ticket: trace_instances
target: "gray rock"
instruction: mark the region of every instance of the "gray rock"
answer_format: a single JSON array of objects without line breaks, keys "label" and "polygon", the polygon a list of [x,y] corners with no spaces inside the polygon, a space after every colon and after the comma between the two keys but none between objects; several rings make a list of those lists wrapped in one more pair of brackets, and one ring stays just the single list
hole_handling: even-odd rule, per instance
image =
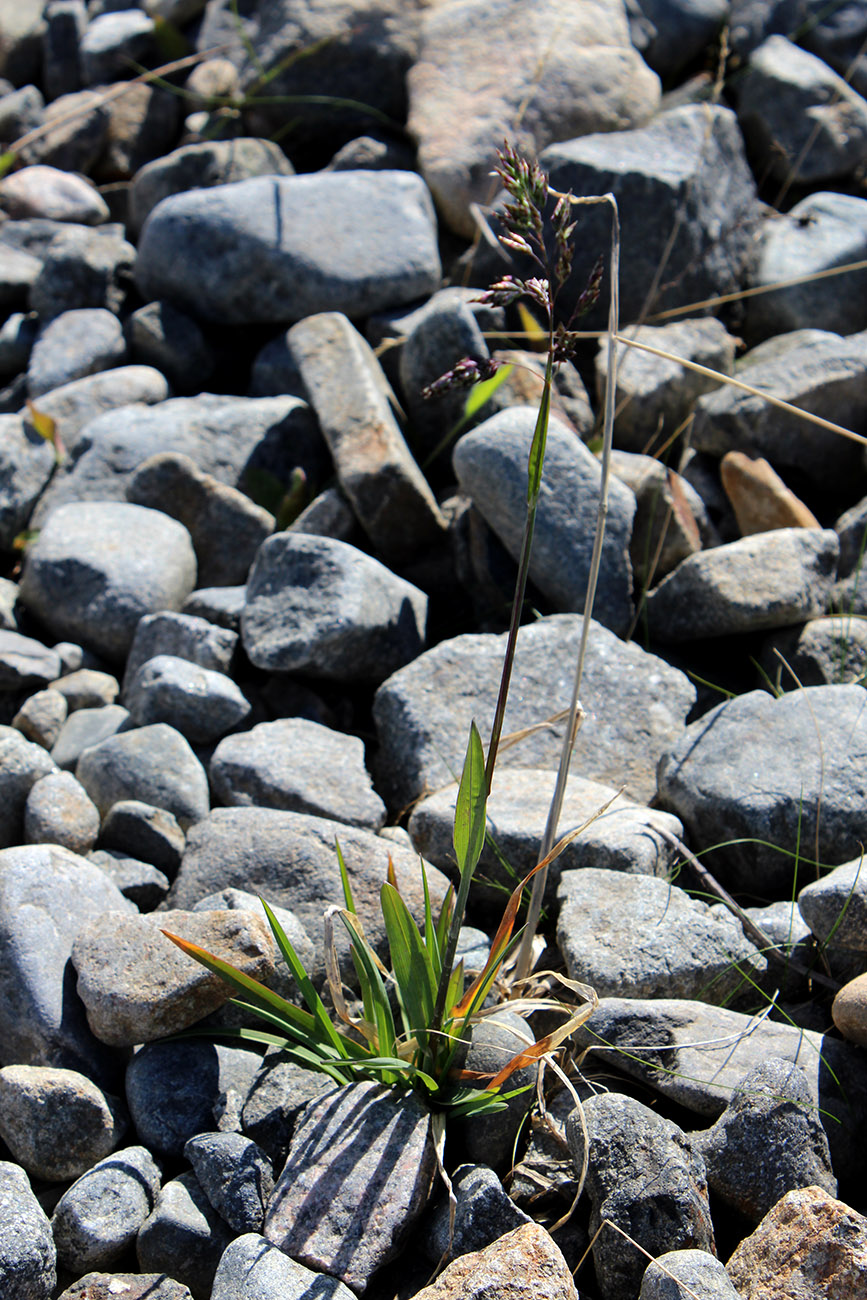
[{"label": "gray rock", "polygon": [[[559,838],[589,822],[550,865],[545,894],[546,908],[554,905],[561,872],[590,867],[668,878],[676,860],[670,844],[659,832],[662,828],[679,837],[683,834],[681,823],[671,815],[636,804],[614,788],[574,775],[569,775],[557,834]],[[511,888],[535,866],[557,777],[553,769],[502,768],[498,770],[487,804],[488,835],[515,874],[508,875],[488,842],[483,850],[473,888],[474,907],[482,902],[493,911],[501,912],[505,901],[503,886]],[[407,826],[415,848],[425,858],[450,875],[456,870],[453,836],[457,784],[452,784],[416,803]],[[498,889],[487,888],[480,878],[497,883]]]},{"label": "gray rock", "polygon": [[199,470],[189,457],[172,453],[163,453],[147,460],[137,469],[126,488],[127,499],[136,504],[160,510],[181,522],[189,531],[197,557],[199,586],[233,586],[245,582],[259,546],[275,530],[274,516],[236,489]]},{"label": "gray rock", "polygon": [[757,1224],[787,1192],[803,1187],[820,1186],[832,1196],[837,1196],[837,1180],[832,1174],[827,1136],[814,1109],[814,1100],[802,1069],[788,1060],[772,1056],[750,1071],[733,1093],[726,1109],[710,1128],[691,1135],[693,1146],[704,1158],[709,1186],[723,1201]]},{"label": "gray rock", "polygon": [[165,1271],[189,1287],[194,1300],[209,1300],[214,1276],[221,1256],[233,1236],[229,1227],[211,1205],[193,1173],[184,1173],[164,1185],[158,1195],[154,1208],[139,1231],[136,1248],[139,1266],[143,1272]]},{"label": "gray rock", "polygon": [[64,1192],[55,1206],[51,1224],[59,1261],[64,1268],[77,1273],[111,1267],[134,1241],[139,1229],[151,1211],[161,1183],[160,1169],[147,1149],[141,1146],[131,1146],[118,1151],[95,1164]]},{"label": "gray rock", "polygon": [[124,1300],[193,1300],[188,1287],[163,1273],[118,1273],[90,1272],[75,1282],[62,1293],[60,1300],[115,1300],[118,1286],[122,1286]]},{"label": "gray rock", "polygon": [[[641,453],[673,434],[687,417],[699,395],[718,387],[719,382],[689,369],[675,359],[663,358],[623,344],[619,346],[616,390],[615,444],[619,449]],[[678,321],[658,327],[640,325],[629,331],[628,338],[725,374],[733,373],[736,339],[713,317]],[[597,394],[600,403],[604,395],[608,371],[608,344],[602,338],[595,359]]]},{"label": "gray rock", "polygon": [[15,610],[18,594],[18,584],[12,580],[3,578],[0,582],[0,631],[17,631],[17,619]]},{"label": "gray rock", "polygon": [[[324,311],[342,311],[352,316],[411,301],[438,288],[440,273],[433,206],[422,179],[410,172],[347,172],[285,177],[261,177],[167,198],[152,214],[141,236],[136,274],[138,287],[145,300],[167,298],[195,316],[226,324],[284,322]],[[213,258],[202,254],[217,242],[227,250],[218,269]],[[308,221],[311,210],[316,212],[315,224]]]},{"label": "gray rock", "polygon": [[[335,848],[338,841],[345,861],[356,907],[369,941],[382,956],[386,952],[386,939],[380,906],[380,891],[391,857],[400,892],[417,923],[424,920],[424,896],[418,856],[413,849],[376,836],[369,831],[306,814],[251,807],[214,810],[205,822],[189,833],[184,858],[170,896],[171,906],[190,909],[204,896],[226,888],[239,888],[258,894],[269,902],[293,910],[314,944],[321,963],[322,919],[328,905],[344,902]],[[438,910],[449,884],[445,876],[430,865],[426,869],[433,909]]]},{"label": "gray rock", "polygon": [[[311,1105],[305,1111],[294,1134],[286,1162],[268,1206],[263,1235],[300,1263],[327,1273],[363,1294],[375,1270],[398,1254],[401,1243],[426,1204],[435,1170],[435,1156],[429,1132],[429,1115],[414,1093],[398,1095],[372,1082],[349,1085]],[[358,1141],[359,1129],[365,1134],[363,1144]]]},{"label": "gray rock", "polygon": [[267,139],[241,138],[236,140],[208,140],[184,145],[142,167],[135,175],[131,188],[129,207],[131,231],[135,234],[139,233],[148,215],[158,203],[172,195],[191,190],[208,189],[257,176],[292,175],[293,169],[287,157],[278,145]]},{"label": "gray rock", "polygon": [[15,1159],[34,1177],[52,1182],[75,1179],[114,1149],[127,1127],[127,1119],[122,1105],[117,1098],[105,1094],[86,1076],[73,1070],[43,1066],[14,1064],[0,1068],[0,1135]]},{"label": "gray rock", "polygon": [[118,680],[113,675],[94,668],[79,667],[58,678],[52,683],[53,689],[63,695],[71,713],[80,709],[94,709],[114,704],[119,692]]},{"label": "gray rock", "polygon": [[290,526],[290,531],[306,533],[333,538],[362,548],[364,535],[353,510],[340,488],[326,488],[303,509]]},{"label": "gray rock", "polygon": [[[405,808],[421,794],[448,784],[462,768],[471,717],[479,719],[483,733],[494,712],[507,636],[465,634],[440,644],[384,683],[375,696],[374,715],[381,745],[376,771],[377,787],[392,807]],[[650,800],[656,791],[656,761],[666,747],[673,744],[694,701],[694,689],[684,676],[633,643],[625,644],[600,625],[594,624],[589,637],[582,692],[587,715],[578,734],[572,768],[580,774],[624,788],[631,798]],[[514,674],[522,690],[512,695],[505,716],[504,735],[540,723],[568,705],[572,691],[572,675],[581,635],[582,619],[577,615],[554,615],[519,629]],[[559,725],[536,732],[500,756],[501,770],[508,766],[556,768],[563,743]]]},{"label": "gray rock", "polygon": [[799,912],[815,937],[822,942],[867,953],[867,869],[860,854],[857,858],[838,867],[801,889],[797,899]]},{"label": "gray rock", "polygon": [[98,91],[82,90],[62,95],[46,106],[41,116],[41,133],[21,149],[21,160],[29,165],[36,164],[49,165],[61,170],[86,174],[90,172],[106,145],[109,127],[110,115]]},{"label": "gray rock", "polygon": [[867,328],[867,267],[827,278],[819,273],[867,259],[867,199],[831,192],[810,194],[785,213],[777,213],[763,226],[756,263],[751,276],[752,286],[770,286],[789,279],[800,278],[802,282],[758,294],[746,299],[746,327],[752,339],[762,339],[808,326],[845,336]]},{"label": "gray rock", "polygon": [[[505,1109],[452,1122],[452,1126],[459,1143],[459,1148],[470,1162],[488,1165],[497,1172],[505,1173],[511,1165],[518,1135],[532,1106],[539,1065],[535,1062],[514,1070],[504,1090],[525,1089],[506,1099]],[[495,1075],[536,1038],[527,1020],[509,1009],[507,1004],[473,1026],[467,1050],[459,1049],[456,1062],[460,1067],[486,1075]]]},{"label": "gray rock", "polygon": [[156,909],[168,893],[170,882],[165,874],[149,864],[112,850],[98,849],[88,854],[88,860],[98,866],[111,880],[122,894],[142,912],[150,912]]},{"label": "gray rock", "polygon": [[27,1176],[18,1165],[0,1160],[0,1286],[4,1293],[19,1300],[51,1300],[56,1286],[56,1251],[48,1218],[32,1191]]},{"label": "gray rock", "polygon": [[122,307],[131,278],[136,256],[135,248],[119,235],[97,231],[89,227],[70,224],[60,230],[46,250],[41,268],[31,288],[30,308],[38,313],[43,322],[48,322],[66,311],[79,308],[104,308],[116,314]]},{"label": "gray rock", "polygon": [[186,1142],[198,1133],[212,1131],[229,1095],[246,1097],[261,1059],[256,1052],[194,1040],[147,1044],[132,1058],[126,1072],[126,1098],[139,1139],[157,1156],[181,1157]]},{"label": "gray rock", "polygon": [[161,931],[177,934],[238,967],[253,978],[270,985],[273,980],[276,951],[270,930],[261,916],[239,911],[189,912],[172,910],[141,916],[95,918],[82,926],[72,947],[72,961],[78,975],[77,992],[87,1010],[88,1022],[97,1039],[115,1047],[131,1046],[181,1032],[223,1005],[233,995],[230,985],[179,950]]},{"label": "gray rock", "polygon": [[352,1300],[353,1292],[336,1279],[320,1272],[309,1269],[292,1259],[257,1233],[246,1233],[231,1242],[221,1258],[213,1283],[210,1300]]},{"label": "gray rock", "polygon": [[565,871],[560,880],[557,940],[571,978],[590,984],[599,996],[696,998],[714,1004],[727,1004],[745,986],[752,996],[753,982],[764,974],[766,963],[751,941],[745,937],[739,922],[724,908],[711,907],[664,880],[588,867],[581,871]]},{"label": "gray rock", "polygon": [[70,715],[62,726],[56,742],[51,751],[51,756],[59,768],[71,770],[75,767],[80,756],[85,749],[116,734],[129,723],[129,712],[119,705],[110,705],[106,707],[83,709]]},{"label": "gray rock", "polygon": [[867,619],[857,615],[840,615],[813,619],[802,625],[779,631],[766,640],[759,657],[759,665],[773,685],[787,691],[800,686],[836,685],[862,681],[867,673]]},{"label": "gray rock", "polygon": [[[131,356],[137,362],[154,367],[165,375],[175,392],[183,394],[196,392],[208,385],[215,368],[215,358],[198,323],[167,301],[149,303],[130,314],[125,324],[125,333]],[[266,393],[251,393],[251,396],[262,396]]]},{"label": "gray rock", "polygon": [[339,481],[373,547],[384,560],[398,564],[441,538],[444,522],[429,485],[412,456],[393,412],[394,396],[370,346],[343,315],[334,312],[308,317],[291,328],[286,340],[332,455]]},{"label": "gray rock", "polygon": [[[79,443],[79,436],[86,425],[98,416],[132,404],[157,405],[169,397],[169,390],[165,377],[150,366],[128,365],[74,380],[42,396],[38,403],[38,409],[53,419],[62,445],[68,453],[77,453],[84,449]],[[66,461],[65,469],[72,473],[74,461]],[[31,423],[25,419],[25,429]]]},{"label": "gray rock", "polygon": [[273,1190],[274,1182],[270,1162],[265,1154],[252,1140],[234,1132],[215,1132],[196,1135],[187,1142],[184,1149],[185,1158],[190,1162],[201,1186],[213,1206],[236,1233],[257,1232],[262,1228],[266,1204]]},{"label": "gray rock", "polygon": [[15,537],[27,527],[33,508],[55,470],[54,450],[17,414],[0,414],[0,548],[7,552],[12,549]]},{"label": "gray rock", "polygon": [[34,518],[34,526],[40,526],[47,514],[68,500],[123,501],[133,472],[151,456],[167,451],[190,456],[201,470],[232,486],[241,487],[255,479],[255,470],[287,483],[295,466],[303,468],[310,482],[317,482],[324,471],[326,452],[308,407],[294,398],[251,399],[200,393],[197,397],[171,399],[152,409],[140,406],[127,408],[121,420],[112,412],[87,424],[87,444],[45,494]]},{"label": "gray rock", "polygon": [[736,84],[735,93],[739,121],[750,149],[760,161],[761,170],[779,183],[814,184],[850,175],[863,159],[867,144],[867,102],[823,61],[780,35],[772,35],[753,52]]},{"label": "gray rock", "polygon": [[688,557],[647,596],[646,609],[651,635],[668,643],[754,632],[799,623],[824,613],[835,576],[839,544],[832,529],[782,528],[747,536]]},{"label": "gray rock", "polygon": [[[665,264],[665,273],[649,310],[669,309],[740,288],[760,210],[734,114],[726,108],[694,104],[666,111],[642,129],[591,135],[549,146],[539,158],[554,187],[581,196],[614,193],[619,205],[623,241],[621,259],[621,321],[635,320],[648,311],[647,296],[655,282],[686,192],[689,196],[687,214]],[[561,299],[561,310],[568,312],[585,285],[594,261],[610,242],[610,216],[604,208],[581,210],[581,251],[575,256],[573,273]],[[587,317],[588,327],[607,310],[607,295],[604,291],[596,317]]]},{"label": "gray rock", "polygon": [[76,765],[76,775],[104,817],[115,802],[128,799],[137,799],[173,813],[183,830],[207,816],[209,808],[208,786],[204,769],[180,733],[166,724],[161,723],[113,735],[83,751]]},{"label": "gray rock", "polygon": [[[584,1124],[576,1111],[567,1121],[566,1128],[572,1160],[578,1172],[588,1158],[586,1189],[592,1204],[590,1231],[594,1234],[606,1218],[612,1222],[653,1257],[669,1250],[697,1248],[715,1254],[714,1236],[708,1201],[704,1163],[677,1125],[628,1096],[612,1092],[588,1098],[583,1104]],[[636,1294],[646,1266],[646,1256],[633,1249],[625,1250],[621,1234],[609,1231],[598,1235],[592,1251],[600,1293],[608,1300]]]},{"label": "gray rock", "polygon": [[[530,564],[530,578],[558,610],[577,613],[584,610],[601,484],[601,465],[581,440],[554,417],[549,424],[543,481]],[[537,414],[533,408],[520,406],[491,417],[458,440],[452,462],[462,491],[469,496],[515,560],[519,557],[527,508],[527,466]],[[630,566],[628,548],[635,507],[634,494],[615,478],[610,483],[606,530],[593,617],[614,631],[624,633],[632,617]]]},{"label": "gray rock", "polygon": [[35,165],[4,177],[0,184],[0,207],[12,220],[38,217],[84,225],[96,225],[108,220],[110,214],[108,206],[94,185],[83,177],[51,167]]},{"label": "gray rock", "polygon": [[[260,896],[240,889],[226,888],[199,900],[192,910],[197,911],[226,909],[252,912],[266,920],[266,915]],[[310,969],[315,957],[314,946],[295,913],[286,908],[268,904],[306,969]],[[273,987],[290,1000],[295,1000],[299,993],[285,965],[281,960],[278,965]]]},{"label": "gray rock", "polygon": [[251,369],[249,395],[255,397],[290,394],[306,401],[307,395],[300,373],[289,346],[289,330],[284,330],[266,343],[255,356]]},{"label": "gray rock", "polygon": [[840,556],[838,564],[838,576],[842,578],[847,577],[854,572],[860,573],[864,560],[864,555],[867,548],[867,496],[841,514],[834,526],[840,539]]},{"label": "gray rock", "polygon": [[[514,133],[519,119],[521,146],[532,156],[551,142],[599,132],[617,133],[648,120],[659,106],[659,83],[631,46],[624,5],[610,3],[596,4],[590,12],[552,0],[528,8],[512,0],[501,0],[492,8],[475,0],[465,0],[446,14],[435,8],[424,14],[420,54],[409,74],[410,130],[419,143],[419,160],[424,175],[450,228],[468,239],[476,234],[470,204],[490,204],[496,144]],[[533,83],[536,91],[528,102],[520,87]],[[538,79],[538,58],[544,57],[545,75]]]},{"label": "gray rock", "polygon": [[740,1300],[740,1295],[729,1278],[721,1261],[707,1251],[687,1249],[666,1252],[650,1262],[642,1279],[639,1300]]},{"label": "gray rock", "polygon": [[43,81],[48,99],[54,99],[64,94],[78,91],[81,87],[79,52],[79,43],[87,25],[88,16],[84,0],[54,0],[45,9],[45,28],[42,39],[43,47]]},{"label": "gray rock", "polygon": [[660,77],[667,79],[682,71],[695,57],[703,53],[712,42],[729,14],[729,0],[636,0],[627,6],[632,41],[647,63]]},{"label": "gray rock", "polygon": [[345,735],[303,718],[288,718],[259,724],[247,732],[225,738],[216,748],[208,770],[216,799],[225,805],[271,807],[328,817],[347,824],[378,830],[386,819],[386,808],[372,787],[364,760],[364,746],[360,738]]},{"label": "gray rock", "polygon": [[241,617],[246,600],[246,586],[224,587],[198,589],[190,595],[184,603],[181,613],[200,618],[215,625],[236,632],[240,631]]},{"label": "gray rock", "polygon": [[81,785],[70,772],[57,771],[48,774],[36,781],[28,794],[24,812],[24,844],[58,844],[79,855],[86,855],[94,846],[99,830],[100,821],[99,812]]},{"label": "gray rock", "polygon": [[155,49],[155,27],[152,19],[137,8],[116,12],[104,13],[92,18],[84,33],[79,46],[82,76],[86,85],[101,85],[129,75],[131,63],[147,62]]},{"label": "gray rock", "polygon": [[50,321],[35,342],[28,365],[28,390],[31,398],[38,399],[41,395],[77,379],[121,364],[125,358],[126,347],[121,326],[116,316],[102,308],[82,308],[64,312]]},{"label": "gray rock", "polygon": [[140,726],[162,722],[171,723],[190,743],[207,744],[213,742],[240,723],[250,712],[250,703],[229,677],[200,667],[187,660],[169,655],[159,655],[143,663],[126,687],[124,695],[132,720]]},{"label": "gray rock", "polygon": [[[692,444],[698,450],[720,457],[730,450],[745,450],[768,459],[783,477],[792,469],[802,472],[821,491],[851,493],[853,484],[862,481],[861,448],[836,434],[767,403],[761,398],[725,386],[698,399],[692,430]],[[867,389],[867,331],[844,337],[811,329],[805,336],[800,331],[771,340],[746,355],[737,371],[737,378],[807,411],[857,431],[861,423]]]},{"label": "gray rock", "polygon": [[365,553],[334,539],[282,532],[270,538],[261,546],[249,577],[241,627],[245,650],[256,667],[279,672],[304,671],[316,677],[380,681],[419,654],[424,642],[427,613],[427,596]]},{"label": "gray rock", "polygon": [[104,820],[100,836],[100,848],[127,854],[159,868],[172,876],[176,874],[184,849],[185,837],[175,817],[169,812],[138,800],[124,800],[115,803]]},{"label": "gray rock", "polygon": [[171,656],[181,658],[212,672],[229,675],[239,636],[229,629],[217,626],[201,617],[169,611],[161,612],[143,617],[138,623],[126,663],[124,685],[133,679],[143,664],[157,656]]},{"label": "gray rock", "polygon": [[61,674],[60,658],[57,651],[32,638],[24,636],[13,630],[0,630],[0,691],[15,690],[25,687],[29,689],[52,682]]},{"label": "gray rock", "polygon": [[640,591],[653,585],[674,569],[681,561],[703,547],[720,544],[701,497],[688,481],[653,457],[615,450],[612,455],[611,470],[637,497],[629,550],[635,588]]},{"label": "gray rock", "polygon": [[49,517],[28,553],[20,587],[22,602],[60,637],[76,639],[113,661],[124,657],[130,646],[139,618],[156,610],[178,608],[195,585],[196,561],[188,532],[182,525],[159,512],[121,502],[79,502],[59,507]]},{"label": "gray rock", "polygon": [[[689,726],[659,765],[659,800],[681,818],[694,844],[723,845],[713,854],[713,873],[731,890],[792,897],[797,844],[810,844],[819,861],[832,865],[848,860],[860,851],[864,831],[860,812],[863,754],[866,743],[863,688],[852,685],[805,688],[776,699],[759,690],[726,701]],[[796,854],[794,858],[779,854],[781,848]],[[744,844],[726,843],[744,837]]]},{"label": "gray rock", "polygon": [[493,1170],[483,1165],[463,1164],[451,1176],[456,1202],[453,1233],[450,1239],[448,1201],[441,1202],[426,1220],[423,1247],[430,1260],[436,1264],[444,1255],[454,1258],[483,1248],[512,1230],[532,1221],[507,1195]]},{"label": "gray rock", "polygon": [[799,1065],[806,1077],[815,1110],[826,1129],[835,1175],[842,1181],[857,1174],[867,1112],[863,1050],[837,1039],[794,1025],[746,1015],[725,1008],[709,1007],[702,1003],[669,999],[648,1000],[604,998],[590,1020],[576,1030],[575,1041],[600,1053],[604,1061],[691,1110],[714,1119],[724,1110],[732,1093],[750,1071],[774,1056]]},{"label": "gray rock", "polygon": [[[4,92],[0,101],[0,137],[5,143],[10,143],[40,125],[43,119],[44,99],[37,86],[33,84],[23,84],[17,89],[8,89],[4,86]],[[11,14],[12,6],[8,2],[4,6],[4,25]],[[0,53],[0,60],[5,56]]]},{"label": "gray rock", "polygon": [[83,1006],[72,989],[69,959],[74,939],[82,925],[93,916],[130,912],[132,906],[97,866],[57,846],[24,846],[4,850],[0,855],[0,1054],[3,1064],[20,1063],[68,1068],[80,1071],[101,1084],[116,1079],[117,1059],[89,1033]]},{"label": "gray rock", "polygon": [[36,692],[27,698],[12,720],[12,725],[28,739],[50,750],[55,743],[67,716],[68,707],[65,697],[58,691],[51,689]]},{"label": "gray rock", "polygon": [[41,263],[38,259],[23,251],[0,244],[0,309],[4,314],[19,310],[26,310],[32,290],[41,272]]},{"label": "gray rock", "polygon": [[277,1047],[268,1049],[246,1097],[241,1116],[243,1129],[271,1159],[275,1168],[282,1168],[288,1153],[290,1139],[300,1115],[306,1105],[335,1090],[335,1082],[324,1074],[304,1068],[291,1060]]},{"label": "gray rock", "polygon": [[0,849],[22,842],[26,802],[31,790],[38,780],[56,770],[54,763],[41,746],[26,740],[20,732],[10,727],[0,727],[0,779],[2,783],[4,797],[0,814]]},{"label": "gray rock", "polygon": [[38,321],[34,314],[12,313],[0,327],[0,373],[5,379],[18,374],[22,371],[26,370],[31,350],[38,331]]}]

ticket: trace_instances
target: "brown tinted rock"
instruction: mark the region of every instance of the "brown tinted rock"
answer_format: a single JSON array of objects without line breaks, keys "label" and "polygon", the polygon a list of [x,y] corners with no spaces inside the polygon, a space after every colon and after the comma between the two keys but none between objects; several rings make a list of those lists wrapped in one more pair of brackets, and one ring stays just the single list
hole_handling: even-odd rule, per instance
[{"label": "brown tinted rock", "polygon": [[50,1181],[74,1180],[114,1149],[126,1128],[127,1122],[116,1098],[107,1096],[86,1076],[70,1069],[25,1065],[9,1065],[0,1069],[0,1134],[17,1162],[32,1176]]},{"label": "brown tinted rock", "polygon": [[867,1047],[867,972],[848,982],[837,994],[832,1005],[832,1014],[834,1023],[839,1031],[846,1039],[863,1047]]},{"label": "brown tinted rock", "polygon": [[76,1281],[59,1295],[59,1300],[193,1300],[187,1286],[161,1273],[118,1274],[114,1273],[90,1272]]},{"label": "brown tinted rock", "polygon": [[754,1233],[743,1241],[726,1264],[726,1271],[745,1300],[859,1300],[867,1291],[867,1219],[821,1189],[814,1186],[787,1193],[764,1218]]},{"label": "brown tinted rock", "polygon": [[742,452],[732,450],[723,457],[720,466],[722,484],[731,502],[742,536],[789,527],[821,528],[821,524],[807,507],[786,485],[766,459],[752,458]]},{"label": "brown tinted rock", "polygon": [[569,1268],[560,1250],[545,1229],[536,1223],[525,1225],[506,1234],[482,1250],[464,1255],[452,1262],[435,1282],[419,1291],[414,1300],[483,1300],[494,1295],[499,1300],[577,1300],[577,1294]]}]

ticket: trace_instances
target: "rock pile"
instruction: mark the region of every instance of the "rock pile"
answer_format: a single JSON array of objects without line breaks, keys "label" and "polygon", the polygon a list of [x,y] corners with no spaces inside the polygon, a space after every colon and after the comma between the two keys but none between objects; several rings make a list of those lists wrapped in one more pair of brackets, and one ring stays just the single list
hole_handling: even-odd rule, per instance
[{"label": "rock pile", "polygon": [[[867,1140],[867,580],[867,18],[862,5],[790,0],[249,0],[0,0],[0,1295],[11,1300],[253,1300],[577,1295],[570,1271],[594,1241],[576,1286],[590,1300],[856,1299],[867,1293],[867,1224],[861,1155]],[[622,234],[614,477],[562,832],[587,823],[549,873],[545,906],[546,963],[599,991],[599,1009],[576,1033],[585,1075],[528,1118],[529,1093],[492,1118],[450,1125],[446,1156],[457,1198],[451,1263],[431,1282],[450,1235],[426,1111],[370,1082],[340,1090],[271,1049],[219,1034],[247,1023],[220,983],[162,938],[168,927],[296,997],[258,902],[268,899],[315,980],[323,978],[323,911],[341,898],[338,843],[368,939],[386,955],[378,892],[389,863],[411,912],[424,910],[420,855],[437,905],[455,872],[451,828],[468,724],[491,725],[520,540],[541,370],[511,314],[476,301],[476,289],[505,271],[490,235],[502,200],[490,173],[503,138],[539,158],[558,190],[617,196]],[[482,964],[506,889],[534,863],[563,742],[602,476],[596,440],[609,365],[604,291],[575,360],[558,373],[526,616],[520,629],[504,747],[489,806],[489,837],[460,948],[469,967]],[[514,364],[486,405],[465,419],[461,394],[426,403],[421,390],[465,356]],[[610,239],[607,208],[578,206],[573,269],[558,306],[567,317]],[[496,1071],[522,1044],[527,1023],[506,1012],[475,1035],[467,1066]]]}]

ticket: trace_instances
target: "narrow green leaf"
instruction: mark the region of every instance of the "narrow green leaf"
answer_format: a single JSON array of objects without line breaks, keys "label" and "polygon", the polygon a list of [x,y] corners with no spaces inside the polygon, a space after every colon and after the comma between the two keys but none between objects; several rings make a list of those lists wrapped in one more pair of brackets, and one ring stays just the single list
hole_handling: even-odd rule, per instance
[{"label": "narrow green leaf", "polygon": [[[484,753],[480,736],[476,724],[472,722],[456,804],[453,837],[457,863],[461,876],[459,898],[464,900],[469,886],[469,880],[477,864],[485,840],[487,790],[486,786]],[[462,912],[460,900],[457,909]]]},{"label": "narrow green leaf", "polygon": [[396,1056],[396,1033],[393,1016],[387,993],[377,965],[367,943],[354,924],[355,917],[347,911],[341,911],[340,916],[349,933],[357,952],[357,958],[370,985],[373,1008],[373,1021],[377,1029],[380,1053],[384,1056]]},{"label": "narrow green leaf", "polygon": [[533,506],[538,498],[541,486],[551,405],[551,398],[553,382],[553,363],[549,352],[543,391],[540,401],[528,463],[528,488],[527,495],[528,505]]},{"label": "narrow green leaf", "polygon": [[381,889],[381,906],[390,948],[392,968],[402,1003],[408,1015],[410,1033],[417,1038],[423,1050],[427,1048],[428,1037],[426,1031],[431,1022],[437,983],[428,954],[417,927],[405,904],[396,890],[386,882]]},{"label": "narrow green leaf", "polygon": [[346,1055],[345,1040],[338,1033],[332,1022],[325,1006],[318,994],[293,946],[280,925],[271,908],[264,899],[260,899],[278,946],[319,1029],[319,1036],[325,1041],[331,1041],[339,1050],[342,1056]]},{"label": "narrow green leaf", "polygon": [[335,836],[335,845],[346,909],[351,913],[356,914],[356,909],[353,898],[349,877],[341,847],[339,840]]},{"label": "narrow green leaf", "polygon": [[424,895],[424,940],[427,957],[434,975],[435,985],[438,984],[441,971],[441,951],[433,918],[429,887],[424,860],[420,858],[420,863]]},{"label": "narrow green leaf", "polygon": [[0,153],[0,180],[4,177],[14,165],[18,157],[13,149]]},{"label": "narrow green leaf", "polygon": [[436,927],[437,944],[440,952],[440,968],[445,951],[451,922],[454,904],[454,887],[450,884],[442,904]]},{"label": "narrow green leaf", "polygon": [[498,389],[510,376],[514,367],[510,363],[502,366],[488,379],[483,380],[473,385],[468,394],[464,406],[464,417],[462,424],[470,420],[491,398]]}]

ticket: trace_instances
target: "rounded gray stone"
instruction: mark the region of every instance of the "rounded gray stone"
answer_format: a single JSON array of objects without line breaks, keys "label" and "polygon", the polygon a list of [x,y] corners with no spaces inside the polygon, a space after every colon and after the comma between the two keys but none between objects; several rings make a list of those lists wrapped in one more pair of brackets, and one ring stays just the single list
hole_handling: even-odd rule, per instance
[{"label": "rounded gray stone", "polygon": [[71,714],[64,723],[50,754],[60,768],[73,770],[83,750],[115,734],[129,724],[129,712],[118,704],[109,706],[82,709]]},{"label": "rounded gray stone", "polygon": [[77,1178],[114,1148],[126,1129],[127,1121],[122,1103],[102,1092],[89,1078],[73,1070],[17,1064],[0,1068],[0,1134],[12,1154],[32,1176],[52,1182]]},{"label": "rounded gray stone", "polygon": [[354,1293],[337,1279],[308,1268],[291,1258],[259,1234],[252,1231],[235,1238],[223,1253],[213,1283],[211,1300],[310,1300],[314,1296],[319,1300],[352,1300]]},{"label": "rounded gray stone", "polygon": [[64,312],[49,323],[35,342],[28,365],[28,393],[34,399],[74,380],[119,365],[125,357],[126,349],[122,328],[116,316],[103,308],[81,308]]},{"label": "rounded gray stone", "polygon": [[210,1202],[236,1233],[258,1232],[262,1227],[266,1205],[273,1190],[274,1182],[270,1160],[252,1139],[233,1132],[215,1132],[196,1135],[185,1144],[184,1152]]},{"label": "rounded gray stone", "polygon": [[800,914],[818,940],[864,953],[867,964],[867,866],[861,853],[857,858],[838,867],[801,889],[797,899]]},{"label": "rounded gray stone", "polygon": [[3,799],[0,803],[0,849],[22,842],[26,803],[32,788],[39,780],[57,770],[53,761],[41,746],[24,738],[20,731],[11,727],[0,727],[0,781],[3,791]]},{"label": "rounded gray stone", "polygon": [[113,661],[123,658],[130,647],[138,619],[158,609],[178,608],[196,584],[196,561],[189,534],[182,525],[159,512],[119,502],[91,502],[62,505],[50,515],[28,553],[21,583],[21,601],[60,638],[77,640]]},{"label": "rounded gray stone", "polygon": [[139,1231],[136,1248],[139,1265],[143,1272],[163,1271],[190,1287],[194,1300],[209,1300],[213,1280],[221,1255],[232,1239],[232,1231],[211,1205],[193,1173],[184,1173],[164,1185],[158,1195],[154,1208]]},{"label": "rounded gray stone", "polygon": [[29,740],[49,750],[53,747],[66,720],[68,708],[66,699],[59,691],[51,689],[36,692],[27,699],[12,719],[12,726],[18,730]]},{"label": "rounded gray stone", "polygon": [[0,1293],[19,1300],[51,1300],[55,1293],[56,1277],[56,1251],[48,1218],[32,1191],[26,1173],[17,1165],[5,1160],[0,1162]]},{"label": "rounded gray stone", "polygon": [[147,1149],[141,1146],[132,1146],[116,1152],[95,1164],[65,1191],[55,1206],[51,1226],[59,1261],[63,1267],[76,1273],[111,1267],[134,1241],[139,1230],[151,1211],[161,1183],[160,1169]]},{"label": "rounded gray stone", "polygon": [[189,741],[196,744],[207,744],[216,740],[241,722],[250,713],[250,704],[236,684],[226,675],[203,668],[184,659],[169,655],[159,655],[144,662],[125,688],[124,698],[132,719],[140,727],[162,722],[170,724]]},{"label": "rounded gray stone", "polygon": [[184,737],[174,728],[164,723],[157,724],[121,732],[91,746],[82,752],[76,765],[76,775],[104,817],[117,801],[135,799],[165,809],[173,814],[183,830],[206,817],[209,810],[209,795],[206,773]]},{"label": "rounded gray stone", "polygon": [[740,1293],[736,1290],[720,1260],[705,1250],[685,1249],[665,1252],[650,1262],[643,1276],[638,1300],[741,1300]]},{"label": "rounded gray stone", "polygon": [[100,819],[98,810],[81,785],[70,772],[57,771],[40,778],[29,791],[24,812],[24,842],[30,844],[57,843],[79,855],[86,855],[94,846],[99,830]]}]

